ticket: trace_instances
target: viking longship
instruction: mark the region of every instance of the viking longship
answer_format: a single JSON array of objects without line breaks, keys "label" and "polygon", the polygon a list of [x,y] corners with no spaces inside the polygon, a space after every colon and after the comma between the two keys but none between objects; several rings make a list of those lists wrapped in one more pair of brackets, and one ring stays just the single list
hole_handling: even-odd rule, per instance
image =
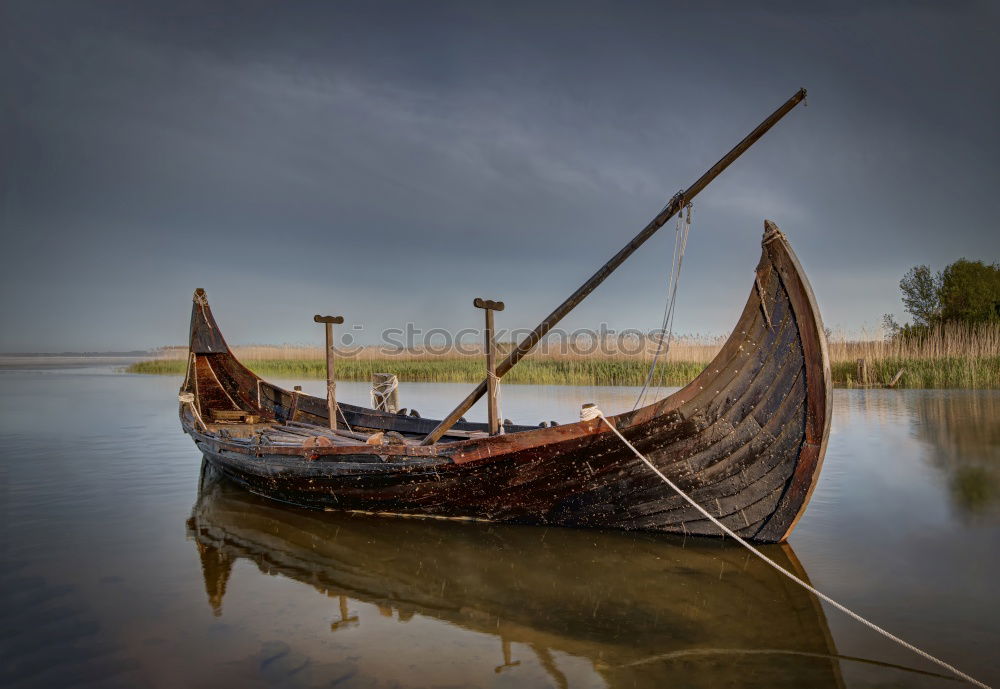
[{"label": "viking longship", "polygon": [[[805,96],[804,89],[793,96],[689,188],[677,194],[642,231],[553,312],[497,366],[489,354],[488,375],[444,420],[425,419],[336,402],[331,379],[326,400],[265,382],[239,362],[226,343],[202,289],[195,292],[191,318],[188,368],[179,396],[181,424],[210,463],[250,491],[272,499],[309,507],[398,515],[472,519],[500,522],[718,535],[718,528],[659,478],[612,430],[611,425],[678,487],[723,524],[747,539],[763,542],[785,541],[804,511],[818,479],[830,426],[830,375],[824,330],[809,283],[783,232],[766,220],[762,249],[743,312],[719,353],[700,375],[676,393],[637,409],[556,426],[498,425],[490,395],[490,423],[467,422],[462,416],[541,340],[549,330],[673,216],[679,214],[704,187]],[[476,299],[476,305],[487,309],[487,324],[500,303]],[[327,352],[330,357],[330,330],[337,317],[316,317],[327,324]]]},{"label": "viking longship", "polygon": [[[495,639],[496,659],[487,658],[486,673],[518,673],[518,666],[535,661],[550,676],[553,687],[576,686],[563,674],[569,657],[573,668],[587,667],[609,687],[717,686],[843,687],[839,656],[819,600],[742,550],[712,541],[605,531],[564,530],[558,539],[540,529],[431,520],[392,520],[290,507],[250,494],[205,463],[197,500],[187,523],[187,533],[198,548],[208,603],[216,615],[225,615],[227,586],[235,564],[242,560],[270,576],[282,576],[315,588],[318,604],[330,609],[330,635],[369,624],[364,607],[377,606],[382,625],[388,617],[404,622],[418,615]],[[789,544],[766,546],[766,553],[784,568],[807,581],[808,576]],[[392,653],[383,643],[378,653]]]}]

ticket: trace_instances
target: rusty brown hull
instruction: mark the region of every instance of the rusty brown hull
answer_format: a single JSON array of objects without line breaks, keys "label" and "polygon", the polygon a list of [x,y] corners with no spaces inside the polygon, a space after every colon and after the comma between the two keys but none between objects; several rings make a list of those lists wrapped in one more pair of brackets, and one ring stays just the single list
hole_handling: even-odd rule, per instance
[{"label": "rusty brown hull", "polygon": [[[190,368],[181,392],[191,401],[181,404],[181,423],[210,462],[251,491],[273,499],[313,507],[522,523],[715,535],[718,529],[669,489],[599,419],[549,428],[508,426],[506,435],[473,438],[486,424],[459,423],[441,442],[422,447],[416,441],[438,424],[436,420],[405,417],[342,404],[344,419],[356,431],[394,430],[413,439],[407,444],[370,446],[359,442],[317,447],[267,442],[245,425],[246,438],[202,422],[215,410],[252,412],[264,426],[289,428],[287,421],[326,426],[326,401],[281,389],[257,378],[232,356],[202,295],[196,299],[192,317]],[[829,366],[823,329],[810,287],[784,235],[767,222],[762,254],[743,314],[719,354],[696,379],[675,394],[638,410],[607,418],[666,475],[716,517],[745,538],[762,541],[784,541],[803,512],[818,477],[830,426]]]}]

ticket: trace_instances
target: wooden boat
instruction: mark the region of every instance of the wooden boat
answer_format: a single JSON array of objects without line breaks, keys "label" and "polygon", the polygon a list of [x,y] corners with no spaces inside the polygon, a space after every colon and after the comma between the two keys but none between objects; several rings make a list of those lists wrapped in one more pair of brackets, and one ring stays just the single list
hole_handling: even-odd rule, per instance
[{"label": "wooden boat", "polygon": [[[262,499],[219,477],[208,464],[186,530],[199,550],[207,599],[216,615],[225,615],[227,583],[236,562],[252,563],[269,577],[279,575],[314,588],[333,619],[329,631],[334,635],[391,618],[404,622],[418,616],[447,623],[497,641],[496,661],[487,657],[485,671],[526,675],[533,656],[555,686],[597,685],[621,688],[679,686],[843,687],[839,656],[819,600],[728,541],[682,539],[616,532],[565,530],[557,538],[541,529],[421,520],[386,520],[375,517],[300,509]],[[764,551],[782,567],[808,581],[807,574],[788,544],[766,546]],[[395,636],[383,634],[370,653],[391,655]],[[588,683],[579,674],[581,666],[598,681]],[[570,681],[566,667],[576,668],[576,679]],[[449,662],[448,657],[434,656],[433,663]],[[474,664],[465,647],[458,653]]]},{"label": "wooden boat", "polygon": [[[489,436],[485,424],[458,422],[435,444],[419,444],[439,422],[339,404],[348,431],[329,431],[326,401],[265,382],[239,363],[226,344],[202,290],[197,291],[192,310],[188,373],[181,389],[180,421],[207,459],[253,493],[304,506],[382,513],[580,527],[600,527],[715,535],[718,529],[696,512],[633,455],[600,419],[550,427],[507,426],[503,435]],[[689,385],[660,401],[607,419],[674,482],[728,526],[747,538],[763,542],[785,540],[801,515],[818,478],[830,426],[830,374],[823,327],[808,282],[783,233],[767,222],[761,257],[744,311],[720,353]],[[397,444],[366,444],[370,434],[392,430],[403,436]]]},{"label": "wooden boat", "polygon": [[[717,357],[689,385],[663,400],[626,413],[554,427],[505,426],[500,435],[492,400],[489,425],[465,422],[461,416],[565,316],[726,167],[806,96],[801,89],[685,191],[678,193],[644,229],[536,327],[499,365],[495,365],[487,338],[489,376],[441,422],[336,403],[330,379],[327,401],[286,390],[258,378],[235,358],[223,338],[202,290],[195,291],[191,320],[188,372],[180,392],[182,425],[211,463],[252,491],[274,499],[305,506],[390,514],[583,527],[599,527],[715,535],[718,529],[665,484],[607,427],[609,422],[672,481],[727,526],[748,539],[767,542],[786,540],[805,508],[817,480],[830,427],[830,374],[823,326],[808,282],[784,235],[767,220],[760,259],[744,312]],[[502,310],[503,303],[477,299],[475,305],[486,310],[489,333],[493,309]],[[328,377],[332,325],[341,317],[315,317],[327,327]]]}]

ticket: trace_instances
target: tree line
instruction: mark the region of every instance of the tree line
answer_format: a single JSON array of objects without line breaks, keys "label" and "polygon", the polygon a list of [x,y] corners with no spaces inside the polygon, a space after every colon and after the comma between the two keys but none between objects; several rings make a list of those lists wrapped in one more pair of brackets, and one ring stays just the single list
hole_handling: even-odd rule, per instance
[{"label": "tree line", "polygon": [[971,261],[961,258],[935,274],[927,265],[914,266],[904,275],[899,284],[905,310],[912,316],[913,324],[899,325],[889,313],[882,318],[886,329],[893,335],[917,335],[927,332],[931,327],[947,323],[974,325],[990,323],[1000,323],[1000,264],[986,264],[981,261]]}]

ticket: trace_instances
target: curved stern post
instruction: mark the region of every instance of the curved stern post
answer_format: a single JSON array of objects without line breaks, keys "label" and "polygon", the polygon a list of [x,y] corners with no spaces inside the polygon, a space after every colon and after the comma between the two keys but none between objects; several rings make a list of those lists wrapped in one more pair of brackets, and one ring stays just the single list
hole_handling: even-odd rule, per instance
[{"label": "curved stern post", "polygon": [[832,413],[832,383],[827,338],[815,296],[803,269],[785,236],[774,222],[765,219],[765,232],[762,241],[764,253],[777,271],[786,290],[798,328],[803,358],[806,384],[805,415],[805,433],[793,475],[773,515],[757,534],[758,540],[783,542],[787,539],[804,512],[818,481],[829,437]]},{"label": "curved stern post", "polygon": [[215,414],[230,413],[263,414],[258,400],[250,398],[259,396],[258,383],[260,379],[239,363],[228,346],[214,318],[204,288],[194,290],[190,324],[188,361],[185,378],[180,390],[181,414],[182,420],[192,425],[198,424],[205,430],[205,422],[210,422]]}]

